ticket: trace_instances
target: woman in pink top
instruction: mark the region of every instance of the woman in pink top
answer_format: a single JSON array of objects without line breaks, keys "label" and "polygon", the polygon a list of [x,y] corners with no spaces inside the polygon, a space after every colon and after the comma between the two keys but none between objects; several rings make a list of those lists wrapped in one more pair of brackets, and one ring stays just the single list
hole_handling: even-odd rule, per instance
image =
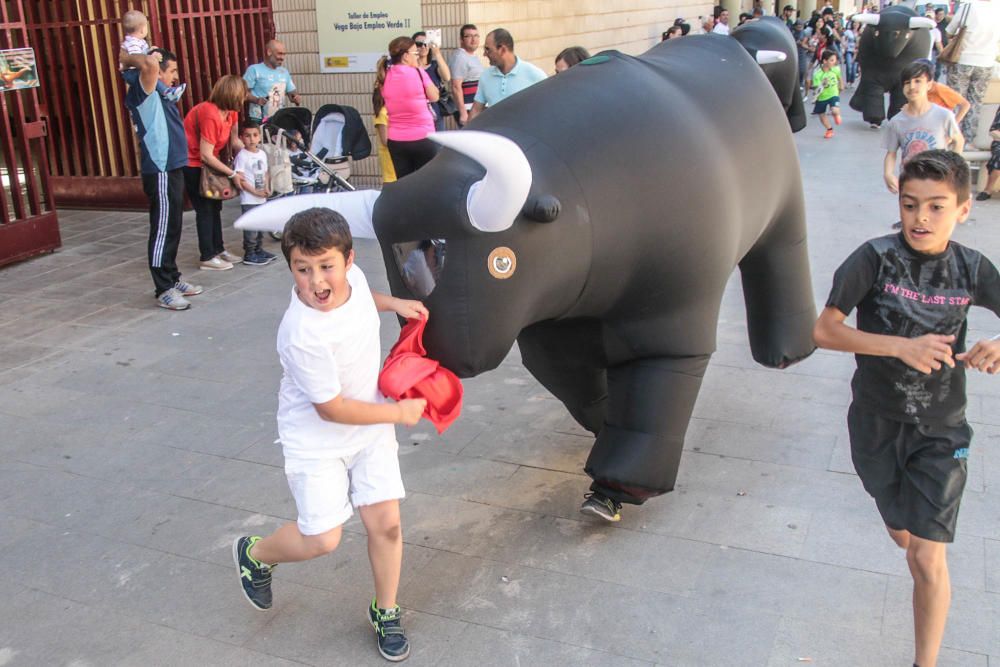
[{"label": "woman in pink top", "polygon": [[434,131],[434,120],[428,104],[439,101],[439,92],[426,73],[418,67],[419,61],[418,49],[410,37],[399,37],[391,41],[388,48],[389,56],[379,60],[376,88],[381,90],[389,118],[387,146],[398,178],[402,178],[420,168],[434,157],[437,151],[437,145],[426,137]]}]

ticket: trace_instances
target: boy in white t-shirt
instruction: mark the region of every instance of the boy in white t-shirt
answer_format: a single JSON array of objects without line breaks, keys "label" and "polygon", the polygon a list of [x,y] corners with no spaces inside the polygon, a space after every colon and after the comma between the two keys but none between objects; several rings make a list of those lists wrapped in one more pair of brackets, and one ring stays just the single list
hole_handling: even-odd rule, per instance
[{"label": "boy in white t-shirt", "polygon": [[[244,147],[237,155],[234,162],[233,169],[240,181],[240,200],[242,213],[267,202],[270,190],[267,155],[260,147],[261,135],[259,124],[253,121],[248,121],[240,128],[240,137]],[[254,266],[266,265],[277,259],[277,256],[262,249],[263,232],[244,230],[243,235],[244,264]]]},{"label": "boy in white t-shirt", "polygon": [[245,597],[260,611],[271,608],[271,571],[277,563],[304,561],[332,552],[340,543],[342,527],[357,506],[368,535],[368,549],[376,592],[368,611],[382,657],[400,662],[409,655],[409,643],[400,624],[400,610],[396,603],[402,556],[399,499],[404,496],[393,424],[414,425],[426,407],[425,399],[405,399],[396,403],[387,402],[377,387],[381,360],[378,311],[392,311],[405,318],[429,315],[423,303],[372,292],[361,270],[355,265],[350,229],[341,215],[327,208],[312,208],[293,215],[282,234],[282,249],[295,281],[290,302],[277,333],[277,349],[283,369],[277,417],[288,483],[296,503],[298,520],[284,525],[268,537],[246,536],[237,538],[232,548]]}]

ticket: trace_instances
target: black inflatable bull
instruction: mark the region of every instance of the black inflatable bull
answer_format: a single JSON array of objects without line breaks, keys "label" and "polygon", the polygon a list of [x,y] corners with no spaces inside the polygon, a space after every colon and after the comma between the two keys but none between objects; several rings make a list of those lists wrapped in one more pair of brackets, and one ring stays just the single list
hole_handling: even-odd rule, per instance
[{"label": "black inflatable bull", "polygon": [[785,55],[785,59],[761,63],[761,68],[775,91],[786,113],[792,132],[798,132],[807,125],[807,117],[800,89],[798,85],[798,51],[794,38],[783,21],[773,15],[759,19],[747,22],[733,29],[731,34],[753,57],[760,51],[772,52],[777,51]]},{"label": "black inflatable bull", "polygon": [[[927,58],[930,51],[931,39],[929,30],[935,26],[934,21],[926,17],[919,16],[909,7],[898,5],[883,9],[880,14],[857,14],[851,20],[867,25],[859,38],[857,58],[861,69],[861,77],[856,91],[849,102],[851,108],[861,112],[866,123],[880,124],[887,118],[892,118],[905,103],[900,77],[902,70],[916,59]],[[888,117],[885,110],[884,95],[888,91],[890,95]]]},{"label": "black inflatable bull", "polygon": [[[815,315],[806,245],[803,198],[797,154],[782,106],[757,63],[736,40],[713,35],[664,42],[638,58],[608,51],[489,108],[464,130],[431,135],[446,148],[422,169],[376,192],[289,197],[255,209],[236,224],[241,228],[274,229],[296,210],[322,204],[343,212],[359,235],[377,233],[393,295],[422,298],[431,313],[424,340],[430,356],[465,378],[497,367],[517,340],[526,367],[597,438],[585,467],[597,490],[618,501],[637,504],[673,489],[690,416],[715,343],[720,301],[734,267],[741,269],[752,353],[759,363],[780,369],[811,354]],[[794,87],[797,67],[787,73]]]}]

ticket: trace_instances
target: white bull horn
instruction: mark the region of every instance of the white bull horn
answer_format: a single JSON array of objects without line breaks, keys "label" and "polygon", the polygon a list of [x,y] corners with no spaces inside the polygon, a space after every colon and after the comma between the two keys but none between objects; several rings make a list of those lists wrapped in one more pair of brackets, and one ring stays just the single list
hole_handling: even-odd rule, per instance
[{"label": "white bull horn", "polygon": [[532,183],[531,168],[521,148],[508,138],[493,133],[468,130],[453,132],[434,133],[428,136],[434,141],[473,159],[486,169],[486,175],[471,187],[467,199],[467,209],[470,223],[479,230],[487,232],[501,232],[511,227],[525,203]]},{"label": "white bull horn", "polygon": [[762,65],[782,62],[786,60],[788,55],[783,52],[772,50],[758,50],[755,57],[758,64]]},{"label": "white bull horn", "polygon": [[256,206],[236,220],[234,228],[252,231],[281,232],[289,218],[299,212],[316,207],[332,209],[340,214],[348,221],[353,238],[376,238],[373,226],[372,217],[373,207],[381,192],[374,190],[362,190],[343,192],[299,195],[279,198],[260,206]]},{"label": "white bull horn", "polygon": [[909,29],[916,29],[923,28],[932,29],[936,27],[936,23],[932,19],[925,17],[911,17],[909,20]]},{"label": "white bull horn", "polygon": [[879,25],[880,14],[864,13],[860,13],[854,15],[851,19],[851,21],[867,25]]}]

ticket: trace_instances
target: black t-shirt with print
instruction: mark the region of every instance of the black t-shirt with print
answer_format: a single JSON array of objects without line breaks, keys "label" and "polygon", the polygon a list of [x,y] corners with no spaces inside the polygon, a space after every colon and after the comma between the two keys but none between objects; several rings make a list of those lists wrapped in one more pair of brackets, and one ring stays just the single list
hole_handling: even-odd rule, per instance
[{"label": "black t-shirt with print", "polygon": [[[957,336],[952,346],[955,355],[965,350],[968,310],[971,305],[984,306],[1000,316],[1000,275],[990,260],[977,251],[951,241],[944,252],[934,255],[920,253],[910,248],[901,233],[869,240],[849,256],[836,272],[827,304],[848,315],[857,306],[857,328],[865,332],[914,338],[930,333]],[[960,363],[928,374],[921,373],[895,358],[858,354],[852,388],[855,400],[886,418],[909,423],[958,423],[963,420],[966,402],[964,365]]]}]

